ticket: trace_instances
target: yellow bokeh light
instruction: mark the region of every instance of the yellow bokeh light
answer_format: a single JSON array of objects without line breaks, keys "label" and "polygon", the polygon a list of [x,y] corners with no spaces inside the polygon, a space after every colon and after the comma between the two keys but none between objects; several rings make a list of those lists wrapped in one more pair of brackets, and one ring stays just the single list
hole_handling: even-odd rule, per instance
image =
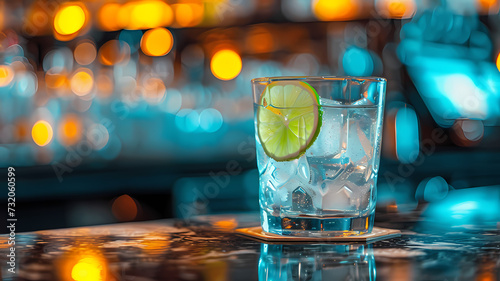
[{"label": "yellow bokeh light", "polygon": [[174,15],[171,7],[166,3],[162,1],[155,1],[152,0],[148,1],[132,2],[133,7],[126,12],[130,12],[128,24],[126,27],[129,29],[143,29],[154,28],[162,26],[167,26],[172,24]]},{"label": "yellow bokeh light", "polygon": [[0,87],[4,87],[10,84],[12,81],[14,77],[14,72],[11,67],[10,67],[6,65],[0,65]]},{"label": "yellow bokeh light", "polygon": [[84,27],[86,20],[86,14],[84,8],[78,4],[74,4],[68,3],[61,6],[57,12],[54,19],[54,28],[56,32],[62,35],[70,35],[75,33],[79,31]]},{"label": "yellow bokeh light", "polygon": [[236,77],[241,72],[242,66],[242,61],[240,56],[235,52],[231,50],[225,49],[226,50],[221,50],[215,53],[211,60],[210,67],[211,67],[211,71],[216,78],[223,80],[230,80]]},{"label": "yellow bokeh light", "polygon": [[104,267],[102,263],[99,259],[92,257],[87,257],[79,260],[73,267],[71,271],[71,276],[73,280],[78,281],[96,281],[103,280]]},{"label": "yellow bokeh light", "polygon": [[62,120],[58,127],[58,134],[59,140],[62,144],[66,146],[70,146],[75,144],[82,139],[82,124],[77,114],[68,114]]},{"label": "yellow bokeh light", "polygon": [[162,56],[168,54],[172,48],[173,44],[173,37],[170,31],[164,28],[156,28],[147,31],[143,36],[141,40],[141,48],[144,54],[151,56]]},{"label": "yellow bokeh light", "polygon": [[100,28],[106,31],[113,31],[118,30],[121,28],[119,20],[117,19],[121,6],[121,5],[117,3],[106,3],[99,9],[98,14],[98,21],[97,21]]},{"label": "yellow bokeh light", "polygon": [[500,53],[499,53],[496,61],[496,65],[498,70],[500,71]]},{"label": "yellow bokeh light", "polygon": [[322,21],[338,21],[355,19],[357,15],[358,9],[358,4],[356,0],[317,0],[312,2],[313,8],[313,12],[316,17],[317,18]]},{"label": "yellow bokeh light", "polygon": [[72,77],[70,83],[71,90],[77,95],[80,96],[84,96],[91,92],[91,89],[92,91],[94,85],[93,76],[91,71],[87,69],[80,69],[76,71],[76,72]]},{"label": "yellow bokeh light", "polygon": [[53,134],[52,126],[46,121],[42,120],[36,122],[32,128],[32,138],[35,143],[39,146],[44,146],[48,144],[52,140]]}]

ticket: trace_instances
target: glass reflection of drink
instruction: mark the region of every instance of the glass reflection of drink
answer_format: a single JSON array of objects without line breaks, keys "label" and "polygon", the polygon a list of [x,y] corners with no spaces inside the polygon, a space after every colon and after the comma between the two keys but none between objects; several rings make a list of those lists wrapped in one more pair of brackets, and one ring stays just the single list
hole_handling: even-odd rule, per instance
[{"label": "glass reflection of drink", "polygon": [[376,273],[375,262],[371,245],[292,245],[262,244],[258,268],[260,281],[297,280],[303,281],[334,280],[367,281],[375,280]]},{"label": "glass reflection of drink", "polygon": [[260,78],[252,80],[254,98],[257,159],[259,169],[261,222],[264,231],[284,235],[311,236],[336,236],[356,235],[370,232],[373,226],[374,213],[376,200],[376,183],[380,154],[382,120],[386,80],[382,78],[318,77],[278,77],[274,78]]}]

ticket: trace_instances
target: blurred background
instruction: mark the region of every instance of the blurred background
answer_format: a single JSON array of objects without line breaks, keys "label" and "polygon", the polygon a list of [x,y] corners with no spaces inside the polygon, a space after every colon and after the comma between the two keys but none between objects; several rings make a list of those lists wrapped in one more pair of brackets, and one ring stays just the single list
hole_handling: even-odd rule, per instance
[{"label": "blurred background", "polygon": [[[199,215],[258,211],[258,177],[254,148],[253,110],[250,80],[255,77],[288,75],[299,76],[345,75],[358,76],[381,76],[388,79],[382,158],[378,184],[378,222],[388,218],[412,221],[426,220],[436,226],[457,227],[498,227],[500,220],[500,34],[499,0],[162,0],[128,1],[85,0],[77,1],[47,0],[0,1],[0,167],[15,166],[18,231]],[[5,191],[0,198],[7,199]]]}]

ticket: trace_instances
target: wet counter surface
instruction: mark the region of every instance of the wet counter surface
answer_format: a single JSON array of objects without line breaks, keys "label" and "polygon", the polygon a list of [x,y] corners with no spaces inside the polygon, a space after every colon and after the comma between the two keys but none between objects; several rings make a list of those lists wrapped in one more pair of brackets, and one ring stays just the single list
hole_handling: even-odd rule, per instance
[{"label": "wet counter surface", "polygon": [[378,226],[403,228],[402,237],[366,244],[340,244],[336,243],[316,244],[281,244],[263,243],[233,233],[233,228],[254,226],[259,223],[255,214],[202,217],[192,222],[169,220],[122,224],[22,233],[16,235],[16,274],[9,273],[7,236],[2,236],[1,258],[2,266],[2,280],[135,280],[139,281],[154,280],[480,280],[484,281],[500,280],[500,232],[496,230],[485,230],[417,232],[406,224],[386,222]]}]

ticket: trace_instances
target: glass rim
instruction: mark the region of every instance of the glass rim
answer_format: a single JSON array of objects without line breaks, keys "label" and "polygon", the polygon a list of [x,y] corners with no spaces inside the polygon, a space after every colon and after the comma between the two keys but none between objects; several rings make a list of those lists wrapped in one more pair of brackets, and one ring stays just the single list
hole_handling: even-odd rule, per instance
[{"label": "glass rim", "polygon": [[352,81],[361,80],[375,82],[381,82],[386,83],[387,79],[382,77],[370,76],[313,76],[276,76],[272,77],[261,77],[252,79],[250,83],[274,82],[277,81],[291,81],[295,80],[314,81]]}]

